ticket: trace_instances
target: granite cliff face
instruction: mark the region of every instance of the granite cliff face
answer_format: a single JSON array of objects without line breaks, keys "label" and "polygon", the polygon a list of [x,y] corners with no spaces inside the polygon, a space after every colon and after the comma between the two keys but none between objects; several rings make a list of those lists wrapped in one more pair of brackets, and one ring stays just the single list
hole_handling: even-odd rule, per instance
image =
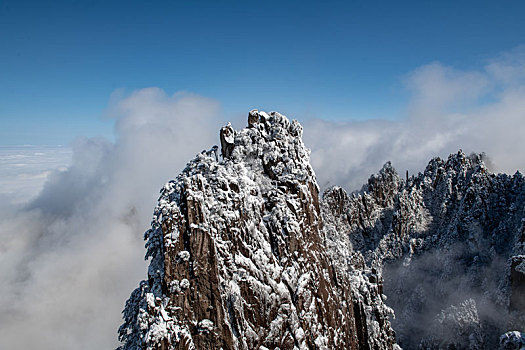
[{"label": "granite cliff face", "polygon": [[371,281],[367,275],[351,268],[333,263],[338,258],[335,252],[327,248],[330,243],[323,224],[315,175],[309,163],[309,151],[303,146],[301,125],[275,112],[268,114],[254,110],[249,114],[249,127],[237,132],[229,125],[221,129],[221,161],[216,148],[199,154],[174,181],[167,183],[162,190],[151,228],[145,235],[147,251],[146,257],[151,259],[147,281],[142,281],[126,303],[124,323],[119,330],[122,349],[390,349],[395,346],[395,338],[388,319],[392,311],[383,304],[380,281]]},{"label": "granite cliff face", "polygon": [[460,151],[445,160],[433,159],[422,173],[402,179],[389,162],[358,192],[349,194],[339,187],[328,189],[320,200],[314,172],[309,163],[309,152],[302,143],[302,125],[275,112],[267,113],[254,110],[248,115],[248,127],[237,132],[229,124],[220,130],[221,147],[200,153],[176,179],[167,183],[162,190],[150,229],[145,234],[147,257],[151,259],[148,276],[131,295],[124,310],[124,322],[118,331],[122,349],[397,349],[400,345],[407,349],[521,349],[525,341],[525,228],[525,180],[519,172],[513,176],[492,174],[485,166],[482,155],[466,155]]}]

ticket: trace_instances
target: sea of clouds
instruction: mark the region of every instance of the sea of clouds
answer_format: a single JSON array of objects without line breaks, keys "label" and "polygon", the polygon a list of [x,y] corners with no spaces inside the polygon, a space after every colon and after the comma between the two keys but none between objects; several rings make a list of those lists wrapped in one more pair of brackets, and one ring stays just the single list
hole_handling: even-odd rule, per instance
[{"label": "sea of clouds", "polygon": [[[168,95],[159,88],[147,88],[125,95],[117,93],[111,98],[107,114],[115,120],[115,141],[92,138],[77,139],[71,147],[25,147],[0,149],[0,279],[0,348],[79,349],[109,348],[117,346],[116,330],[121,322],[121,311],[129,294],[147,274],[142,235],[148,227],[159,190],[166,181],[175,177],[195,154],[218,143],[218,129],[228,120],[222,115],[218,101],[187,93]],[[525,149],[521,144],[525,131],[525,49],[518,48],[490,60],[482,69],[467,71],[435,63],[420,67],[406,76],[405,83],[412,95],[404,118],[395,121],[375,120],[352,122],[333,122],[311,119],[303,121],[305,144],[312,149],[311,160],[322,188],[338,184],[350,190],[356,190],[389,159],[402,175],[406,169],[412,174],[423,169],[430,158],[436,156],[445,157],[461,148],[466,152],[484,152],[490,157],[492,170],[511,173],[525,169]]]}]

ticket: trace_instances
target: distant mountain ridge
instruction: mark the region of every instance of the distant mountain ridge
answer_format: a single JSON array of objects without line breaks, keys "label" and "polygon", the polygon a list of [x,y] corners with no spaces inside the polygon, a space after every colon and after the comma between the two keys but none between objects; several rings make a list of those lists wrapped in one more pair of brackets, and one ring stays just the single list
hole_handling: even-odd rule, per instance
[{"label": "distant mountain ridge", "polygon": [[524,271],[520,267],[525,265],[525,180],[519,172],[512,176],[504,174],[492,174],[485,166],[482,155],[465,155],[462,151],[449,156],[447,160],[433,159],[422,173],[403,180],[388,162],[379,173],[371,177],[361,193],[348,196],[341,188],[333,188],[325,192],[324,220],[332,225],[335,233],[331,235],[340,254],[346,254],[349,263],[358,251],[367,265],[382,271],[385,293],[388,297],[387,304],[395,310],[396,318],[393,322],[401,347],[410,348],[497,349],[501,333],[515,329],[524,330],[525,320]]},{"label": "distant mountain ridge", "polygon": [[[481,156],[467,156],[461,152],[445,161],[433,159],[423,174],[403,180],[388,162],[377,175],[371,177],[361,193],[350,196],[341,188],[335,187],[326,191],[321,200],[314,172],[309,162],[309,152],[302,143],[302,125],[275,112],[267,113],[254,110],[249,113],[247,128],[236,132],[229,124],[220,131],[221,146],[199,154],[178,177],[165,185],[154,213],[151,229],[146,232],[146,258],[151,258],[148,277],[131,295],[124,310],[124,322],[118,331],[122,349],[396,349],[396,329],[401,346],[439,348],[452,344],[458,348],[481,348],[498,342],[500,334],[523,325],[523,287],[525,283],[524,221],[525,215],[525,184],[522,176],[492,175],[485,167]],[[468,294],[456,304],[435,305],[434,298],[448,294],[446,289],[429,291],[432,280],[447,281],[452,277],[456,286],[482,293]],[[479,305],[487,300],[487,305],[505,306],[505,326],[487,320]],[[445,250],[442,269],[433,270],[423,263],[426,256]],[[521,332],[501,336],[503,346],[517,346],[521,340]],[[412,322],[418,313],[424,313],[418,323],[424,332]],[[431,270],[421,282],[419,277],[423,268]],[[481,278],[486,271],[495,272],[495,278]]]}]

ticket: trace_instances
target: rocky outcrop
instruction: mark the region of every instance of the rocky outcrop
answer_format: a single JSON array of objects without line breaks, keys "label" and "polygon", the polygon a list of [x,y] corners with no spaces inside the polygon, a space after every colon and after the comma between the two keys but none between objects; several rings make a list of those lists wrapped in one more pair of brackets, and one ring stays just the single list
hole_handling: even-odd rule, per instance
[{"label": "rocky outcrop", "polygon": [[234,136],[234,131],[230,123],[227,123],[229,124],[221,128],[220,132],[221,152],[223,159],[226,159],[230,157],[233,151],[234,145],[235,147]]},{"label": "rocky outcrop", "polygon": [[511,291],[510,306],[511,309],[520,311],[525,313],[525,255],[520,255],[511,257],[510,276]]},{"label": "rocky outcrop", "polygon": [[510,329],[524,330],[522,258],[524,252],[525,180],[519,172],[513,176],[491,174],[484,164],[482,155],[466,155],[461,151],[445,160],[434,158],[422,173],[402,181],[389,162],[377,175],[372,176],[361,192],[348,195],[338,187],[324,193],[323,218],[335,226],[332,245],[342,256],[343,264],[353,264],[358,253],[364,258],[360,265],[375,268],[384,280],[384,292],[388,297],[388,305],[394,309],[396,316],[393,324],[403,348],[497,348],[500,334]]},{"label": "rocky outcrop", "polygon": [[500,350],[521,350],[525,349],[525,334],[517,331],[511,331],[504,334],[500,337]]},{"label": "rocky outcrop", "polygon": [[277,113],[265,113],[254,110],[249,113],[248,128],[236,132],[228,125],[220,130],[222,157],[221,162],[209,152],[200,153],[176,179],[165,185],[154,213],[151,229],[145,233],[147,251],[146,258],[151,258],[148,276],[132,294],[124,309],[124,323],[118,331],[122,349],[390,349],[396,346],[389,320],[392,311],[383,304],[382,281],[376,270],[344,265],[335,250],[329,249],[334,243],[334,226],[323,222],[315,175],[309,163],[309,151],[303,146],[301,125]]}]

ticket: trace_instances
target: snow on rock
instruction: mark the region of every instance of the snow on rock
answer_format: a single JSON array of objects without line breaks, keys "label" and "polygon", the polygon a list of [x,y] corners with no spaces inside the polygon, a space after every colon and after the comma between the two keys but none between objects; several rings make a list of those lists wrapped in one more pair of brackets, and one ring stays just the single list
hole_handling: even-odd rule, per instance
[{"label": "snow on rock", "polygon": [[[497,348],[500,334],[510,329],[525,331],[525,276],[523,272],[525,264],[525,181],[519,172],[512,176],[504,174],[492,174],[483,163],[483,155],[466,155],[461,151],[444,160],[438,158],[432,159],[422,173],[402,180],[389,163],[363,187],[362,191],[349,195],[339,187],[331,188],[324,193],[321,205],[329,249],[337,266],[368,274],[370,282],[380,281],[381,294],[389,296],[386,302],[394,311],[396,316],[392,323],[400,345],[408,349],[420,347],[423,340],[432,338],[432,344],[440,344],[437,348]],[[441,328],[456,330],[454,340],[439,330]],[[436,315],[441,315],[441,323],[437,321]]]},{"label": "snow on rock", "polygon": [[[254,110],[249,113],[247,128],[236,132],[229,124],[220,130],[222,161],[213,150],[198,154],[177,178],[163,186],[150,228],[145,234],[147,258],[151,258],[147,278],[131,295],[124,310],[124,323],[118,331],[122,349],[396,349],[394,334],[388,321],[393,311],[383,304],[382,280],[378,271],[366,268],[360,252],[339,254],[335,247],[337,234],[336,219],[331,217],[324,223],[321,213],[316,178],[309,162],[309,153],[302,141],[302,125],[276,112],[267,113]],[[390,204],[396,185],[381,197],[381,203]],[[368,186],[393,179],[391,169],[385,168],[385,176]],[[346,262],[361,261],[360,269]]]},{"label": "snow on rock", "polygon": [[484,166],[483,155],[466,155],[461,151],[443,160],[435,157],[420,174],[402,179],[389,162],[358,191],[349,195],[340,186],[327,190],[319,201],[317,181],[302,140],[302,126],[278,113],[253,110],[248,114],[248,128],[237,131],[229,124],[220,129],[221,159],[216,146],[196,156],[178,177],[163,186],[150,228],[145,234],[146,258],[150,260],[147,281],[142,281],[126,303],[118,335],[123,349],[399,349],[393,327],[403,348],[522,349],[525,318],[525,180],[519,172],[512,176],[492,173]]},{"label": "snow on rock", "polygon": [[500,344],[500,350],[525,350],[525,334],[517,331],[511,331],[502,335],[499,340]]},{"label": "snow on rock", "polygon": [[208,333],[213,331],[214,330],[214,326],[213,322],[207,319],[203,319],[205,320],[201,320],[198,324],[198,331],[201,332]]},{"label": "snow on rock", "polygon": [[419,348],[444,348],[467,349],[481,349],[484,347],[482,330],[475,301],[469,298],[458,305],[451,305],[446,309],[441,311],[436,317],[429,331],[431,335],[422,341]]}]

